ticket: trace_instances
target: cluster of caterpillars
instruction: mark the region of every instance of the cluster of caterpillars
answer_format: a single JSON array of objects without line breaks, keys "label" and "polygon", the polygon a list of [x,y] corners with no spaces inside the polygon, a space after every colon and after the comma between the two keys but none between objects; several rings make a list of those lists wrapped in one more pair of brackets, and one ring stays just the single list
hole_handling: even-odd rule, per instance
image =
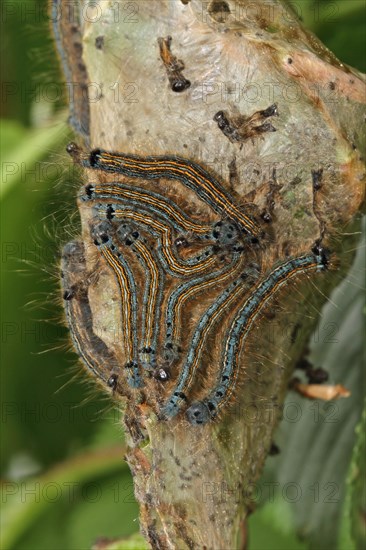
[{"label": "cluster of caterpillars", "polygon": [[[243,367],[245,342],[259,314],[279,289],[300,274],[323,271],[328,265],[328,254],[318,242],[308,254],[289,259],[269,272],[262,273],[259,261],[265,237],[261,224],[245,212],[217,179],[196,162],[176,156],[143,157],[99,150],[85,152],[72,142],[67,149],[76,162],[89,169],[116,174],[116,181],[87,184],[79,196],[82,206],[91,208],[90,239],[97,252],[98,260],[94,270],[87,271],[83,244],[77,240],[65,246],[62,257],[63,294],[69,326],[76,349],[90,371],[115,392],[123,394],[124,385],[133,393],[144,393],[147,404],[151,395],[159,418],[168,420],[184,413],[191,424],[196,426],[208,423],[226,409],[236,388],[240,371]],[[113,351],[94,332],[88,293],[100,265],[109,271],[118,289],[119,312],[123,335]],[[215,366],[215,378],[211,387],[207,387],[207,365]],[[187,205],[193,203],[203,205],[199,216]],[[173,200],[178,194],[194,197],[194,201]]]},{"label": "cluster of caterpillars", "polygon": [[[324,271],[328,263],[328,254],[319,244],[323,236],[308,254],[287,260],[265,274],[261,267],[261,254],[266,240],[261,225],[242,208],[216,177],[194,161],[175,156],[143,157],[97,150],[85,153],[72,142],[67,149],[75,161],[88,169],[115,174],[116,180],[105,182],[106,177],[84,187],[79,198],[83,208],[90,208],[88,241],[95,247],[96,264],[91,267],[83,241],[72,241],[63,248],[61,267],[64,304],[73,343],[80,357],[93,376],[118,395],[136,396],[136,402],[152,405],[161,419],[169,420],[184,413],[192,425],[206,424],[226,409],[237,387],[238,376],[245,360],[242,355],[246,340],[262,310],[281,287],[299,274]],[[75,83],[70,95],[70,123],[85,142],[89,142],[88,76],[82,57],[81,21],[77,2],[65,5],[59,0],[51,0],[51,14],[56,42],[67,81]],[[113,346],[96,331],[91,296],[102,270],[107,270],[117,290],[121,331]],[[220,131],[233,144],[276,130],[269,119],[278,115],[277,104],[248,116],[219,110],[214,117]],[[184,75],[185,63],[172,53],[172,37],[168,36],[157,39],[160,56],[171,91],[177,93],[187,92],[192,84]],[[261,217],[264,222],[270,222],[273,196],[271,191],[267,197],[268,207]],[[313,173],[314,192],[319,188],[322,173]],[[95,47],[103,53],[105,37],[97,36]]]}]

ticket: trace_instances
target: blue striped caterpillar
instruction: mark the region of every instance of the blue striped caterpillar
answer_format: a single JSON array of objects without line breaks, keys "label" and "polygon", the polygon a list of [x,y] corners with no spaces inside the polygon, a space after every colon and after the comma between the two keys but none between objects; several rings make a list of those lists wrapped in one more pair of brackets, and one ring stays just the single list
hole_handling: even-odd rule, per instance
[{"label": "blue striped caterpillar", "polygon": [[98,198],[98,200],[104,199],[109,202],[127,202],[136,206],[136,210],[143,209],[144,205],[148,205],[150,210],[178,232],[189,231],[193,232],[204,237],[212,230],[211,225],[202,223],[198,221],[190,219],[180,208],[167,198],[152,192],[147,193],[141,188],[134,185],[133,187],[120,183],[107,183],[86,186],[85,193],[80,196],[83,201]]},{"label": "blue striped caterpillar", "polygon": [[[119,367],[117,357],[111,352],[102,339],[93,332],[92,314],[88,297],[88,276],[85,263],[84,244],[79,241],[71,241],[64,246],[61,257],[61,271],[62,293],[64,304],[64,308],[74,347],[87,369],[96,379],[116,391],[118,384],[118,373]],[[124,394],[123,390],[120,386],[119,391]]]},{"label": "blue striped caterpillar", "polygon": [[160,266],[155,253],[145,241],[140,232],[135,229],[131,224],[124,223],[119,226],[117,233],[119,241],[127,246],[134,252],[142,267],[146,277],[143,299],[141,322],[142,326],[141,331],[141,338],[142,342],[140,352],[141,362],[144,367],[154,364],[154,357],[157,344],[159,321],[159,316],[162,298],[162,289],[164,285],[164,274]]},{"label": "blue striped caterpillar", "polygon": [[88,144],[89,140],[90,120],[88,89],[89,81],[87,70],[83,60],[83,47],[82,42],[80,8],[75,1],[63,2],[63,0],[51,0],[50,7],[51,12],[50,17],[57,50],[61,61],[63,72],[65,77],[70,110],[69,122],[77,134],[79,134]]},{"label": "blue striped caterpillar", "polygon": [[112,228],[108,222],[104,221],[99,223],[92,227],[91,235],[102,256],[106,261],[114,274],[119,286],[121,293],[121,309],[124,340],[127,359],[125,367],[129,371],[128,380],[130,386],[136,388],[142,387],[143,383],[139,373],[139,369],[137,357],[137,338],[135,328],[137,324],[137,313],[136,284],[133,275],[129,266],[123,255],[119,253],[111,237]]}]

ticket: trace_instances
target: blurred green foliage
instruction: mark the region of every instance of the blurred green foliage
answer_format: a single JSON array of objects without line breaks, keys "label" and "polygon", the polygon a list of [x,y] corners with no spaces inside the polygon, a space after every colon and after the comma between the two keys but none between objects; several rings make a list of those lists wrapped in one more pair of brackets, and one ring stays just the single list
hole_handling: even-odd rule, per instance
[{"label": "blurred green foliage", "polygon": [[[70,348],[67,332],[63,325],[58,286],[58,264],[61,245],[78,233],[79,223],[75,201],[78,176],[63,152],[71,134],[65,123],[66,117],[62,93],[51,100],[41,92],[50,84],[61,85],[62,79],[51,39],[46,0],[11,0],[2,4],[1,68],[2,72],[1,137],[2,179],[1,200],[2,271],[1,278],[1,328],[2,332],[1,373],[2,420],[1,428],[2,534],[1,549],[88,549],[98,537],[122,537],[137,532],[138,508],[133,498],[132,478],[123,460],[123,436],[118,420],[120,415],[75,366],[76,357]],[[342,486],[340,501],[327,517],[327,506],[307,508],[283,499],[259,503],[263,505],[250,521],[250,549],[302,549],[311,543],[313,547],[333,547],[336,543],[342,549],[361,548],[365,541],[361,521],[356,520],[360,511],[365,512],[362,457],[360,449],[364,449],[363,431],[359,426],[356,447],[349,467],[354,440],[353,429],[360,416],[362,385],[356,375],[349,383],[356,388],[357,402],[353,417],[343,413],[348,433],[341,450],[337,447],[335,460],[342,463],[337,480]],[[352,0],[313,2],[305,0],[291,3],[304,21],[341,60],[365,72],[366,64],[364,41],[365,1]],[[307,462],[307,477],[301,479],[307,484],[316,483],[318,477],[312,478],[312,461],[326,460],[326,449],[317,445],[316,427],[303,425],[283,430],[285,442],[299,434],[297,443]],[[289,468],[288,453],[273,459],[263,478],[263,482],[300,478],[295,468],[301,468],[301,460],[296,459],[292,478],[285,478],[283,463]],[[115,542],[110,548],[143,548],[142,539],[138,537],[126,542]],[[311,458],[300,440],[313,430],[312,449],[320,449]],[[339,508],[345,507],[339,535],[332,525],[333,518],[340,518]],[[360,292],[350,293],[346,287],[346,299],[359,306]],[[333,535],[319,527],[319,519],[330,524]],[[351,356],[351,367],[359,368],[360,357]],[[300,530],[309,543],[301,542],[295,536]]]}]

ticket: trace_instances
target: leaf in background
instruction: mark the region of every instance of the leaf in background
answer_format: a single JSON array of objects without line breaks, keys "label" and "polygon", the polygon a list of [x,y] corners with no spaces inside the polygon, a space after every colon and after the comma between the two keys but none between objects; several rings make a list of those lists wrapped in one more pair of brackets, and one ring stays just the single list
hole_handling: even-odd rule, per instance
[{"label": "leaf in background", "polygon": [[[29,479],[16,482],[5,482],[2,486],[2,500],[3,504],[1,538],[1,548],[23,550],[32,548],[39,550],[74,548],[90,548],[95,540],[102,536],[115,537],[119,535],[127,535],[137,529],[138,508],[133,495],[133,485],[127,465],[123,463],[124,448],[120,446],[92,453],[85,453],[59,465],[40,478]],[[62,529],[59,528],[62,517]]]},{"label": "leaf in background", "polygon": [[[20,460],[35,464],[41,469],[61,460],[83,447],[104,422],[110,422],[105,413],[110,409],[110,402],[101,399],[101,394],[82,371],[81,365],[76,366],[77,356],[68,352],[72,347],[65,327],[59,297],[58,264],[61,245],[78,231],[79,223],[74,214],[77,174],[65,160],[64,148],[69,132],[61,129],[57,122],[47,130],[26,130],[17,123],[3,122],[1,135],[4,143],[9,135],[9,141],[3,152],[2,162],[10,162],[13,174],[6,183],[7,191],[1,200],[2,268],[1,281],[2,289],[1,314],[2,362],[1,366],[2,424],[1,436],[2,442],[1,467],[6,474],[17,469]],[[75,373],[79,373],[78,380],[74,380]]]},{"label": "leaf in background", "polygon": [[[49,151],[55,150],[65,139],[65,125],[63,121],[65,117],[63,115],[62,119],[56,120],[49,126],[44,128],[32,130],[22,128],[18,123],[1,120],[0,145],[2,153],[2,175],[0,195],[0,200],[14,187],[24,182],[27,174],[31,176],[33,170],[35,170],[35,163],[45,157]],[[27,171],[24,172],[25,167]]]},{"label": "leaf in background", "polygon": [[366,525],[365,521],[366,515],[366,469],[365,465],[366,447],[366,401],[361,421],[356,428],[356,434],[357,440],[354,449],[351,463],[347,479],[346,496],[340,532],[340,548],[355,549],[366,548]]},{"label": "leaf in background", "polygon": [[265,504],[262,508],[257,510],[249,519],[249,550],[305,550],[307,545],[299,541],[293,526],[291,506],[284,501],[274,503]]},{"label": "leaf in background", "polygon": [[312,0],[305,0],[300,3],[294,2],[289,3],[295,5],[295,11],[300,14],[303,18],[304,25],[312,30],[317,36],[341,61],[355,67],[359,70],[365,72],[366,70],[366,54],[364,46],[365,20],[365,2],[362,0],[345,0],[341,1],[323,0],[321,2]]}]

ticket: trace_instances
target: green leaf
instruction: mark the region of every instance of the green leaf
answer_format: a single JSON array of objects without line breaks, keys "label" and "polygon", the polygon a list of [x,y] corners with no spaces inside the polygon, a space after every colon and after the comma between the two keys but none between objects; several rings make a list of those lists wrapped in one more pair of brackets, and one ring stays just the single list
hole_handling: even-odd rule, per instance
[{"label": "green leaf", "polygon": [[283,501],[276,503],[271,503],[267,504],[250,516],[248,523],[249,531],[249,550],[305,550],[307,546],[299,541],[292,525],[292,513],[290,504]]},{"label": "green leaf", "polygon": [[65,118],[63,115],[62,119],[54,119],[50,126],[45,128],[30,130],[23,129],[19,124],[2,120],[1,123],[2,128],[0,145],[2,152],[2,171],[3,175],[1,183],[0,200],[14,187],[19,184],[24,177],[24,167],[29,174],[34,168],[35,163],[45,157],[48,152],[57,148],[65,139],[64,134],[66,128],[64,122],[60,122]]},{"label": "green leaf", "polygon": [[329,0],[316,1],[312,0],[305,0],[300,3],[294,2],[289,3],[295,6],[295,11],[302,17],[305,27],[311,29],[324,44],[343,62],[355,67],[359,70],[365,72],[366,68],[366,54],[363,45],[364,40],[365,2],[362,0],[349,0],[340,2]]},{"label": "green leaf", "polygon": [[340,532],[340,548],[355,549],[366,547],[366,532],[364,519],[366,516],[366,468],[365,464],[366,448],[366,401],[361,421],[356,428],[356,434],[357,440],[354,449],[351,463],[347,478],[346,496],[342,522]]},{"label": "green leaf", "polygon": [[[1,470],[6,478],[24,459],[41,471],[86,446],[102,424],[109,424],[114,430],[114,440],[118,440],[121,432],[116,426],[118,415],[114,415],[111,405],[83,371],[75,353],[71,352],[71,344],[61,308],[59,281],[59,257],[62,244],[78,231],[78,222],[75,195],[80,176],[73,168],[64,149],[68,136],[55,124],[53,142],[48,131],[30,131],[15,123],[5,122],[2,126],[1,139],[7,144],[2,159],[16,163],[1,202],[1,226],[2,242],[1,285],[2,352],[1,373],[2,420],[1,441]],[[38,149],[36,134],[41,136],[42,146]]]},{"label": "green leaf", "polygon": [[[9,481],[2,485],[2,502],[4,503],[2,513],[1,548],[23,550],[33,548],[42,549],[89,548],[97,538],[103,536],[111,537],[123,534],[127,535],[136,527],[138,508],[133,495],[133,484],[127,465],[123,463],[124,448],[119,446],[92,453],[86,453],[60,465],[39,478],[21,480],[17,482]],[[58,528],[62,517],[62,530]]]}]

